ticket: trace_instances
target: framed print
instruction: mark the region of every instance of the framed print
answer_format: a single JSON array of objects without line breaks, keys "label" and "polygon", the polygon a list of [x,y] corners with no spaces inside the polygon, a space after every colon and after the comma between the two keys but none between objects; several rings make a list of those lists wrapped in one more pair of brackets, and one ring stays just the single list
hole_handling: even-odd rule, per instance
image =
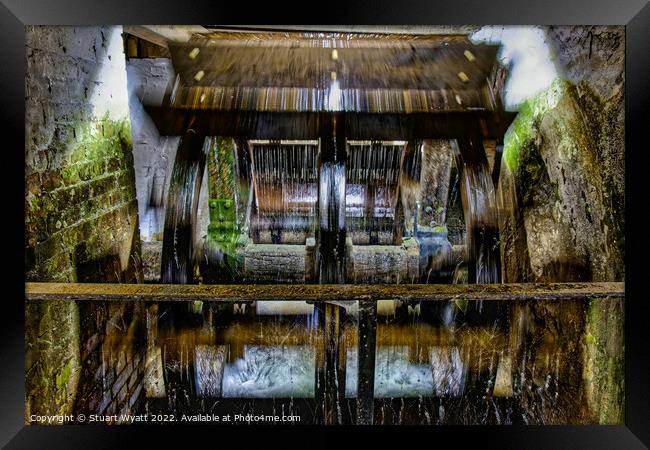
[{"label": "framed print", "polygon": [[7,169],[25,188],[7,197],[15,203],[16,243],[25,265],[8,264],[8,280],[19,292],[6,300],[18,312],[7,316],[4,421],[7,448],[113,445],[133,434],[181,439],[184,428],[208,436],[227,432],[248,440],[247,426],[266,434],[319,436],[343,430],[382,440],[410,433],[484,442],[499,448],[644,448],[648,443],[647,348],[644,344],[642,223],[644,130],[648,117],[648,5],[630,0],[617,7],[608,4],[539,6],[476,5],[466,10],[454,5],[358,5],[307,19],[272,19],[261,9],[235,11],[231,5],[200,4],[178,14],[176,4],[65,5],[55,11],[36,2],[7,5],[2,17],[7,61],[5,122],[25,154],[13,151]]}]

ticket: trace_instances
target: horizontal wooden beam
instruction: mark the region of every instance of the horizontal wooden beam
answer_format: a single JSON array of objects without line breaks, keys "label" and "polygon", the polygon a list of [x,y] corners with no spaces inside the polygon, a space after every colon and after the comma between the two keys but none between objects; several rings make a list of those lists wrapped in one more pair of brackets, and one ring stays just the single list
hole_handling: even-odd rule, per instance
[{"label": "horizontal wooden beam", "polygon": [[[498,45],[472,43],[463,38],[439,36],[430,38],[427,43],[421,39],[395,39],[391,41],[375,37],[365,41],[346,39],[335,47],[337,52],[332,56],[333,49],[314,39],[298,41],[251,39],[244,46],[220,39],[194,39],[185,43],[169,42],[172,63],[175,71],[184,86],[301,87],[315,88],[330,77],[330,71],[338,72],[337,80],[341,89],[386,89],[407,87],[411,89],[460,91],[465,90],[480,91],[497,63]],[[200,70],[203,76],[195,77]]]},{"label": "horizontal wooden beam", "polygon": [[293,285],[181,285],[73,283],[26,283],[26,299],[30,301],[63,299],[68,300],[130,301],[134,300],[151,301],[222,301],[229,302],[263,300],[300,301],[345,301],[393,299],[411,301],[485,300],[492,301],[543,300],[560,300],[606,298],[624,298],[624,282],[600,282],[595,283],[508,284],[474,285],[406,285],[309,285],[305,284]]},{"label": "horizontal wooden beam", "polygon": [[166,38],[144,26],[134,25],[124,25],[123,30],[124,32],[132,35],[155,44],[166,49],[169,49],[168,45],[168,41]]},{"label": "horizontal wooden beam", "polygon": [[[157,127],[160,134],[179,136],[184,134],[190,125],[208,135],[248,138],[252,139],[311,140],[320,138],[320,119],[330,113],[308,112],[266,112],[235,110],[231,111],[223,111],[147,106],[145,108]],[[502,140],[507,128],[514,118],[515,113],[506,113],[496,114],[490,111],[468,111],[464,112],[419,113],[404,114],[398,113],[345,113],[346,135],[347,140],[382,140],[386,141],[416,139],[453,139],[471,132],[480,132],[482,138]]]}]

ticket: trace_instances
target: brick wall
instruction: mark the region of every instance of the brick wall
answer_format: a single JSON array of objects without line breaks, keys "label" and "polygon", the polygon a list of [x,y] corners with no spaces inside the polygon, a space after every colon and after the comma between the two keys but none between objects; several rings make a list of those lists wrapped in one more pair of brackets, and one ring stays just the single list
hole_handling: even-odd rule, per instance
[{"label": "brick wall", "polygon": [[[131,129],[121,27],[49,27],[28,26],[26,30],[25,269],[27,281],[98,282],[138,282],[142,280],[138,218],[133,165]],[[26,414],[70,413],[83,390],[81,368],[89,336],[85,337],[87,316],[74,302],[31,302],[26,305]],[[113,317],[106,315],[100,329],[104,329]]]},{"label": "brick wall", "polygon": [[137,281],[140,276],[138,219],[134,177],[125,65],[120,27],[88,28],[54,27],[28,27],[26,31],[26,205],[26,272],[28,280],[53,281]]},{"label": "brick wall", "polygon": [[144,322],[145,312],[143,303],[113,302],[87,302],[79,305],[82,323],[80,340],[81,344],[82,371],[75,404],[75,411],[86,414],[117,415],[135,413],[138,409],[143,398],[146,342],[145,338],[146,332]]}]

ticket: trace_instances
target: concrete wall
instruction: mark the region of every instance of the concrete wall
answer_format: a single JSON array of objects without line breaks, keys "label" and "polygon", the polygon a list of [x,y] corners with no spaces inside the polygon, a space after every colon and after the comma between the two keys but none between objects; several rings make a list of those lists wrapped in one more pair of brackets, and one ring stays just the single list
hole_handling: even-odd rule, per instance
[{"label": "concrete wall", "polygon": [[[133,166],[132,143],[121,27],[43,27],[29,26],[26,30],[26,76],[25,225],[26,277],[28,281],[91,282],[139,282],[142,278],[139,229]],[[31,302],[26,305],[26,412],[43,414],[70,413],[78,396],[81,362],[85,355],[85,317],[75,302]]]}]

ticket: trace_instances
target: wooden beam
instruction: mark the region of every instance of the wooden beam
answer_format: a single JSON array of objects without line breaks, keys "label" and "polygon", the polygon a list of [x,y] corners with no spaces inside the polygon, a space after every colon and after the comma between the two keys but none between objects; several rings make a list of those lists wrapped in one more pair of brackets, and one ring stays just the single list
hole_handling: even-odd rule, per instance
[{"label": "wooden beam", "polygon": [[[168,107],[144,106],[147,112],[155,123],[160,134],[166,136],[178,136],[183,134],[190,122],[210,136],[242,137],[252,139],[312,140],[321,137],[320,126],[322,116],[330,115],[329,113],[309,112],[268,112],[236,110],[230,111],[186,109]],[[485,139],[501,139],[516,113],[507,113],[507,119],[500,119],[490,111],[469,111],[464,112],[414,113],[409,114],[393,113],[360,113],[352,112],[340,113],[345,119],[345,137],[349,140],[371,140],[454,139],[476,129],[477,123],[484,122],[486,134],[480,136]]]},{"label": "wooden beam", "polygon": [[348,421],[344,420],[345,384],[345,355],[340,354],[346,347],[342,347],[340,315],[343,307],[332,304],[319,304],[315,306],[317,313],[317,325],[319,333],[324,338],[316,340],[316,360],[315,387],[318,422],[325,424],[342,424]]},{"label": "wooden beam", "polygon": [[26,300],[31,301],[47,300],[114,301],[224,301],[229,302],[263,300],[307,301],[317,302],[344,300],[379,300],[386,299],[428,301],[445,301],[457,299],[469,300],[506,301],[529,300],[557,300],[611,298],[621,298],[625,297],[624,282],[597,282],[593,283],[503,284],[479,285],[410,285],[406,284],[394,285],[292,285],[228,285],[124,284],[80,283],[25,283]]},{"label": "wooden beam", "polygon": [[[341,89],[390,89],[406,87],[410,89],[442,91],[474,91],[479,96],[497,61],[498,45],[476,44],[443,38],[430,41],[426,46],[416,46],[404,41],[383,42],[378,39],[370,40],[363,48],[353,47],[355,40],[346,40],[345,46],[337,46],[338,58],[346,64],[338,79]],[[315,87],[320,85],[331,70],[336,70],[337,61],[331,58],[332,49],[319,44],[312,39],[303,42],[304,46],[294,40],[288,45],[281,45],[282,41],[251,40],[244,46],[221,40],[201,42],[200,38],[184,43],[169,43],[172,63],[184,86],[194,87],[215,86],[268,87]],[[464,54],[469,50],[475,58],[470,62]],[[203,77],[194,78],[199,69],[203,71]]]},{"label": "wooden beam", "polygon": [[148,41],[164,48],[168,50],[169,48],[168,44],[168,40],[163,36],[151,30],[144,26],[136,25],[124,25],[122,30],[126,33],[130,34],[146,41]]}]

